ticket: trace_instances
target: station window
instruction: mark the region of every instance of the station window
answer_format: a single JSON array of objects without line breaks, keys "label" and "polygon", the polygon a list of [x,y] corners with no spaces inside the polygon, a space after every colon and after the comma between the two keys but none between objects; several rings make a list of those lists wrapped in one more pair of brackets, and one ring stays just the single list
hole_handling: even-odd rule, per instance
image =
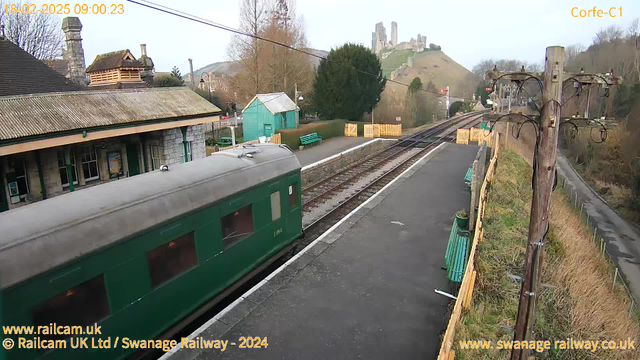
[{"label": "station window", "polygon": [[272,221],[274,221],[278,220],[281,216],[280,191],[276,192],[272,193],[270,197],[271,205],[271,209]]},{"label": "station window", "polygon": [[223,246],[226,248],[247,237],[254,232],[252,213],[252,205],[248,205],[223,217],[221,221],[223,236]]},{"label": "station window", "polygon": [[293,208],[297,206],[298,197],[297,196],[297,184],[291,184],[289,187],[289,202],[290,208]]},{"label": "station window", "polygon": [[[59,172],[61,180],[62,188],[69,186],[68,176],[68,172],[66,167],[65,162],[64,150],[57,151]],[[77,174],[76,163],[74,153],[73,151],[70,151],[70,164],[72,167],[72,172],[73,184],[78,185]]]},{"label": "station window", "polygon": [[63,292],[32,308],[33,326],[47,326],[52,323],[64,326],[86,326],[97,322],[105,318],[110,315],[110,310],[103,276],[102,274]]},{"label": "station window", "polygon": [[154,288],[183,273],[197,265],[197,257],[193,231],[176,239],[162,245],[148,252],[147,257],[152,287]]},{"label": "station window", "polygon": [[95,149],[93,145],[89,145],[81,147],[81,152],[82,154],[81,159],[84,177],[86,182],[87,181],[99,179],[99,172],[98,168],[97,155]]}]

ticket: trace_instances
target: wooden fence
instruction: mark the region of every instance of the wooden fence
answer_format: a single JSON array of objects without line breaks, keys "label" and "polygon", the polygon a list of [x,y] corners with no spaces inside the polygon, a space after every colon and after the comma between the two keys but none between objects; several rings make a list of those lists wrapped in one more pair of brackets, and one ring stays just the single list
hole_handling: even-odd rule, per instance
[{"label": "wooden fence", "polygon": [[380,124],[380,135],[383,136],[402,136],[402,125],[400,124]]},{"label": "wooden fence", "polygon": [[461,315],[463,308],[466,310],[470,309],[473,292],[476,276],[475,263],[474,263],[477,246],[482,239],[484,230],[483,227],[483,220],[488,191],[487,189],[493,178],[495,171],[498,154],[498,147],[499,141],[495,141],[496,145],[484,180],[480,189],[477,214],[474,231],[474,235],[469,257],[465,272],[453,310],[443,339],[438,357],[438,360],[454,360],[456,351],[452,348],[455,335],[455,329]]},{"label": "wooden fence", "polygon": [[396,125],[390,124],[364,124],[364,138],[377,138],[383,136],[402,136],[402,127],[400,124]]},{"label": "wooden fence", "polygon": [[469,141],[469,130],[467,129],[457,129],[456,139],[456,143],[459,144],[461,144],[468,145]]},{"label": "wooden fence", "polygon": [[347,137],[357,137],[358,133],[357,128],[357,124],[347,123],[345,125],[345,131],[344,136]]},{"label": "wooden fence", "polygon": [[478,145],[481,145],[483,141],[486,141],[489,147],[493,147],[495,132],[491,132],[485,129],[475,128],[468,129],[458,129],[456,136],[456,144],[462,144],[467,145],[471,142],[478,142]]},{"label": "wooden fence", "polygon": [[273,134],[272,134],[269,142],[275,144],[281,144],[281,134],[279,133],[275,133]]}]

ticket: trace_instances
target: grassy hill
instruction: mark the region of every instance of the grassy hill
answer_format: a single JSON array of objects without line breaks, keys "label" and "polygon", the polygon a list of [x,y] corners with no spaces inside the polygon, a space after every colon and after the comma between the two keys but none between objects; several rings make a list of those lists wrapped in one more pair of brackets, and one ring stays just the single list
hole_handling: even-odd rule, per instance
[{"label": "grassy hill", "polygon": [[[413,68],[406,68],[400,72],[395,80],[404,83],[409,84],[414,77],[419,77],[425,87],[430,80],[439,90],[450,86],[451,96],[462,96],[470,98],[480,80],[479,78],[461,65],[456,62],[444,53],[440,51],[426,51],[415,54]],[[384,75],[387,76],[394,70],[398,68],[402,63],[407,62],[408,57],[413,54],[411,50],[395,51],[382,61]],[[388,82],[385,91],[386,96],[392,95],[396,98],[404,98],[407,88],[401,85]]]}]

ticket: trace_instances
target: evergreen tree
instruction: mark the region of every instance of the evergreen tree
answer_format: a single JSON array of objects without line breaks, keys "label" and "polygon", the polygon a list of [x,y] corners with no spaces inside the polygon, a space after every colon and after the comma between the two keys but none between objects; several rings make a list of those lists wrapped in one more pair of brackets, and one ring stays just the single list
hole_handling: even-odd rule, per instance
[{"label": "evergreen tree", "polygon": [[172,67],[171,76],[175,78],[180,80],[180,85],[183,85],[184,83],[182,76],[179,69],[178,70],[177,66]]},{"label": "evergreen tree", "polygon": [[331,50],[326,59],[321,60],[317,73],[314,88],[314,105],[316,110],[323,119],[342,118],[352,120],[360,119],[365,112],[371,111],[380,100],[381,94],[385,87],[386,80],[383,76],[381,63],[375,54],[368,49],[361,45],[347,43],[340,48]]}]

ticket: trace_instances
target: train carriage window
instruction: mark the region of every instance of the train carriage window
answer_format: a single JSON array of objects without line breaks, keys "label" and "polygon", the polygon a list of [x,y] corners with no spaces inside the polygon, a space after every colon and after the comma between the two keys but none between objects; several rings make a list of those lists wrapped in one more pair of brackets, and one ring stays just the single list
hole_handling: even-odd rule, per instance
[{"label": "train carriage window", "polygon": [[197,257],[194,239],[194,233],[192,232],[162,245],[148,252],[147,257],[151,280],[152,287],[155,288],[164,283],[194,267],[197,265]]},{"label": "train carriage window", "polygon": [[289,204],[291,208],[293,208],[297,206],[297,199],[298,201],[297,192],[297,184],[291,184],[289,187]]},{"label": "train carriage window", "polygon": [[271,202],[271,209],[272,221],[274,221],[278,220],[281,216],[280,191],[276,192],[272,193],[270,198]]},{"label": "train carriage window", "polygon": [[223,217],[221,221],[223,236],[223,246],[226,248],[247,237],[254,232],[252,213],[252,205],[248,205]]},{"label": "train carriage window", "polygon": [[63,326],[86,326],[97,322],[105,318],[110,315],[110,310],[103,276],[102,274],[63,292],[32,308],[33,326],[47,326],[52,323]]}]

